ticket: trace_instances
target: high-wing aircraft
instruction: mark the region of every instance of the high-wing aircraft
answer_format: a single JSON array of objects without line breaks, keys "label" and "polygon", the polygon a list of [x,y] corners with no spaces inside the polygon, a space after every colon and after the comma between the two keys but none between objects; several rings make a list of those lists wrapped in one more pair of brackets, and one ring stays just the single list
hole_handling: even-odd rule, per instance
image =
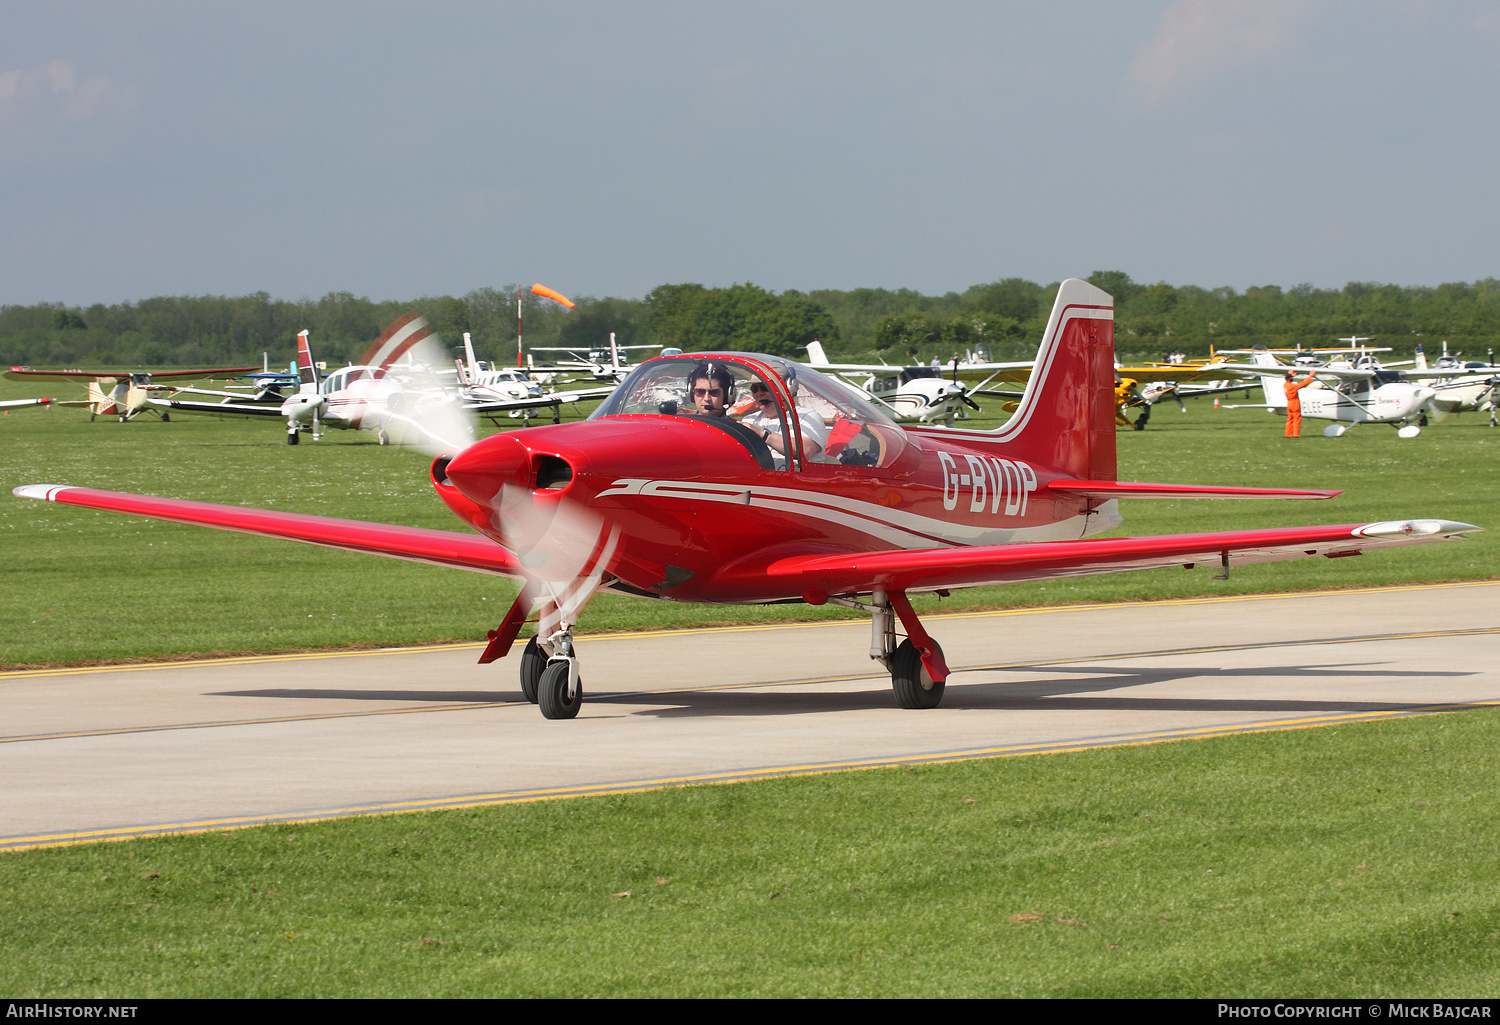
[{"label": "high-wing aircraft", "polygon": [[[317,441],[325,428],[376,430],[381,445],[389,443],[392,428],[401,427],[415,434],[418,444],[437,450],[464,445],[473,435],[456,393],[411,358],[433,336],[424,318],[409,313],[398,319],[368,349],[360,364],[340,368],[321,380],[310,349],[308,330],[298,334],[299,391],[278,405],[238,402],[228,399],[215,403],[173,399],[152,401],[169,409],[189,412],[284,418],[287,423],[287,444],[297,445],[301,431],[308,430]],[[393,372],[403,359],[406,363],[401,373]],[[442,356],[434,343],[430,356]]]},{"label": "high-wing aircraft", "polygon": [[[521,578],[522,590],[479,659],[484,664],[506,655],[535,606],[539,629],[521,656],[521,689],[552,720],[575,717],[584,694],[572,633],[587,603],[601,589],[656,600],[738,604],[793,601],[837,604],[868,612],[873,627],[870,654],[890,671],[896,702],[907,709],[936,707],[950,673],[941,648],[914,613],[909,593],[1161,567],[1206,566],[1227,574],[1233,565],[1315,556],[1340,557],[1392,546],[1449,540],[1479,527],[1433,519],[1101,539],[1093,537],[1118,525],[1120,499],[1324,499],[1339,492],[1118,482],[1116,478],[1112,299],[1078,278],[1061,284],[1030,380],[1016,413],[992,432],[899,426],[879,409],[813,371],[774,357],[735,353],[664,356],[642,363],[586,421],[499,433],[437,458],[430,473],[439,496],[476,535],[41,484],[14,489],[22,497],[173,520]],[[745,391],[757,410],[741,419],[728,414]]]},{"label": "high-wing aircraft", "polygon": [[40,371],[21,366],[12,366],[4,375],[7,379],[25,381],[45,378],[73,381],[87,385],[87,399],[54,401],[55,406],[88,406],[92,418],[96,416],[118,416],[121,424],[147,410],[159,413],[165,421],[170,416],[154,407],[151,399],[153,392],[171,392],[175,386],[156,383],[161,379],[202,379],[217,376],[237,376],[257,369],[252,367],[151,371],[94,371],[78,370]]},{"label": "high-wing aircraft", "polygon": [[596,380],[618,382],[634,368],[627,356],[622,360],[621,353],[640,350],[655,350],[663,347],[657,344],[621,346],[616,343],[615,332],[610,332],[609,349],[596,349],[553,347],[533,347],[530,352],[559,352],[568,353],[567,357],[536,367],[528,354],[528,364],[533,373],[560,372],[591,375]]},{"label": "high-wing aircraft", "polygon": [[1500,426],[1496,410],[1500,403],[1500,365],[1494,365],[1492,353],[1490,362],[1463,361],[1460,356],[1450,356],[1444,341],[1442,355],[1429,367],[1421,343],[1417,347],[1415,363],[1417,373],[1430,372],[1437,376],[1430,382],[1435,393],[1426,406],[1439,421],[1454,413],[1483,410],[1489,411],[1489,426]]},{"label": "high-wing aircraft", "polygon": [[1247,377],[1260,376],[1267,409],[1287,409],[1283,383],[1289,370],[1300,376],[1312,372],[1315,381],[1299,394],[1302,417],[1335,421],[1323,430],[1326,437],[1339,437],[1361,422],[1388,423],[1396,427],[1399,437],[1410,438],[1418,436],[1429,403],[1438,392],[1419,380],[1424,377],[1433,377],[1437,374],[1382,368],[1374,357],[1361,357],[1356,365],[1347,360],[1317,365],[1289,366],[1279,363],[1270,351],[1255,351],[1250,365],[1233,364],[1226,368]]},{"label": "high-wing aircraft", "polygon": [[830,362],[820,341],[815,340],[807,346],[810,367],[829,374],[885,410],[893,419],[904,422],[927,423],[941,422],[951,427],[957,419],[967,419],[970,411],[983,412],[970,395],[998,381],[1023,385],[1032,367],[1031,361],[1007,363],[953,361],[949,364],[898,366]]}]

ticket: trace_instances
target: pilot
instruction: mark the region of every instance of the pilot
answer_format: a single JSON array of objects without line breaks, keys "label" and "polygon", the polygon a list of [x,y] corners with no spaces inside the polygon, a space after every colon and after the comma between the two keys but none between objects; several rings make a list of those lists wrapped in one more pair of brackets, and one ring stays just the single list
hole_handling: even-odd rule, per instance
[{"label": "pilot", "polygon": [[[749,386],[757,408],[740,421],[764,440],[771,451],[777,469],[785,468],[787,460],[787,443],[783,433],[783,424],[770,388],[761,380],[753,380]],[[816,462],[827,444],[828,430],[819,415],[794,404],[802,438],[804,458]],[[795,404],[799,388],[794,364],[778,361],[777,365]]]},{"label": "pilot", "polygon": [[1284,436],[1290,438],[1300,438],[1301,422],[1301,411],[1299,391],[1311,383],[1315,375],[1314,369],[1309,371],[1307,377],[1300,382],[1295,381],[1293,371],[1288,370],[1285,377],[1284,389],[1287,401],[1287,418]]},{"label": "pilot", "polygon": [[734,379],[723,364],[710,361],[702,361],[695,366],[689,375],[688,390],[696,412],[701,416],[722,417],[727,415],[728,408],[734,398]]}]

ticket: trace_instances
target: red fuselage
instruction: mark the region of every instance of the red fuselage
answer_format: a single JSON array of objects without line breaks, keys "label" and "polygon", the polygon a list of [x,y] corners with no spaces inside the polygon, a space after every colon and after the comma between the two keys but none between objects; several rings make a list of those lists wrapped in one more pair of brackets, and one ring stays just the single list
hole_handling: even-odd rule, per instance
[{"label": "red fuselage", "polygon": [[[1063,475],[1033,462],[1004,457],[1004,443],[990,434],[898,429],[883,440],[892,458],[878,467],[809,462],[800,469],[766,469],[734,434],[691,415],[626,415],[492,435],[435,468],[435,484],[444,501],[466,522],[519,555],[550,546],[588,544],[574,536],[549,539],[549,526],[561,503],[581,507],[620,530],[607,572],[618,580],[613,589],[667,599],[696,602],[756,602],[800,597],[778,592],[761,571],[769,560],[796,555],[854,553],[1076,538],[1113,527],[1118,519],[1091,506],[1087,498],[1048,491],[1047,484]],[[537,576],[547,577],[545,560],[531,558]]]}]

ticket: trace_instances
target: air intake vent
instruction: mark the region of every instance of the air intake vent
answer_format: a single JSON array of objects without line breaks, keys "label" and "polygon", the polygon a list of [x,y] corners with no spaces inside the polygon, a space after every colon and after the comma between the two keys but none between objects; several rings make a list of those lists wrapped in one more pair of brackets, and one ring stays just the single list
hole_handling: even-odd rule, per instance
[{"label": "air intake vent", "polygon": [[540,490],[560,490],[566,487],[573,477],[573,470],[570,464],[559,458],[551,456],[539,456],[536,465],[536,480],[535,489]]}]

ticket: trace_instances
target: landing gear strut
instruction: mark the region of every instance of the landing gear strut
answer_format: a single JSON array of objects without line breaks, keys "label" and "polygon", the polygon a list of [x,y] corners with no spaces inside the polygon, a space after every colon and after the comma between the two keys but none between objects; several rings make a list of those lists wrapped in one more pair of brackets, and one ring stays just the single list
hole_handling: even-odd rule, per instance
[{"label": "landing gear strut", "polygon": [[[936,708],[942,700],[949,671],[941,647],[927,633],[915,614],[904,592],[887,593],[877,589],[868,603],[842,598],[825,598],[828,602],[867,611],[871,614],[872,630],[870,657],[885,666],[891,673],[893,691],[899,707],[910,709]],[[895,625],[898,616],[908,636],[897,645]]]}]

